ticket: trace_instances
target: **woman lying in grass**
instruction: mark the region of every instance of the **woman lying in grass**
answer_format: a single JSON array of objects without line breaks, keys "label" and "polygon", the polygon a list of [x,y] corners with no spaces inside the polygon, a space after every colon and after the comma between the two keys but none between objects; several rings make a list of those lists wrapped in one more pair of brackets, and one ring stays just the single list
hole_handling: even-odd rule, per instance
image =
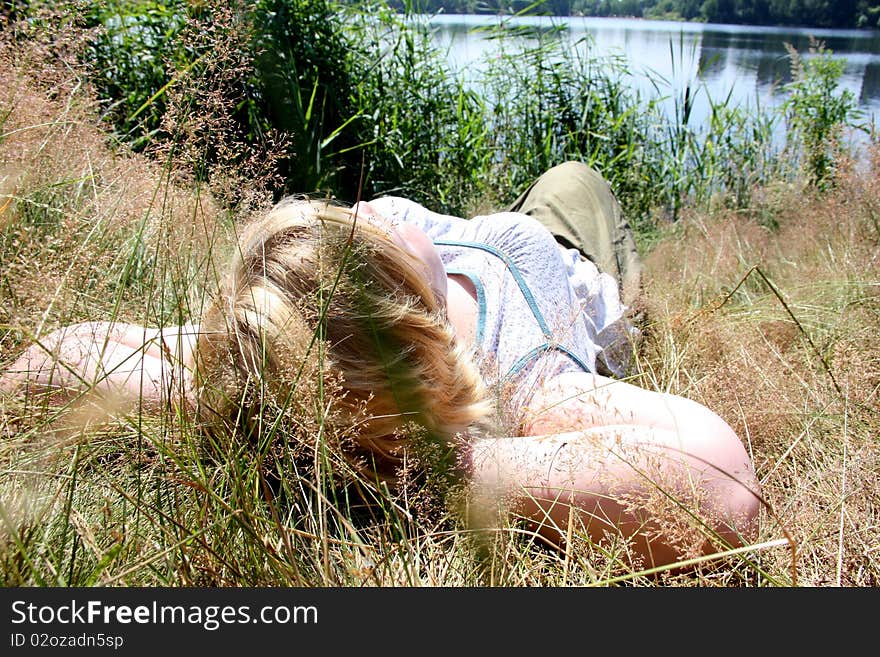
[{"label": "woman lying in grass", "polygon": [[394,488],[415,461],[423,463],[426,443],[454,456],[454,471],[467,478],[473,521],[490,522],[498,510],[518,515],[550,543],[562,545],[572,531],[585,530],[594,541],[624,536],[645,565],[667,565],[683,557],[745,544],[755,535],[759,507],[758,486],[747,453],[734,431],[712,411],[686,398],[646,390],[624,381],[635,335],[620,298],[631,304],[638,293],[639,266],[631,234],[606,183],[584,164],[566,163],[547,172],[506,212],[465,220],[433,213],[406,199],[387,197],[348,208],[322,201],[288,199],[247,227],[221,291],[197,324],[162,329],[94,322],[63,328],[29,346],[0,381],[7,393],[44,394],[59,402],[79,393],[125,395],[156,411],[171,404],[195,415],[220,449],[233,436],[246,436],[248,443],[281,445],[271,454],[313,459],[320,440],[330,445],[361,475]]}]

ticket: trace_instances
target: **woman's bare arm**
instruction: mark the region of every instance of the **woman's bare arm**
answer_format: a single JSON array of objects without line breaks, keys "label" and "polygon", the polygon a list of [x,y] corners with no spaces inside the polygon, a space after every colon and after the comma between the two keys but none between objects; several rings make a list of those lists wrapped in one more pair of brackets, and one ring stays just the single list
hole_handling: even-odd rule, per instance
[{"label": "woman's bare arm", "polygon": [[141,404],[148,409],[155,409],[170,400],[186,400],[189,390],[193,348],[198,330],[198,325],[189,324],[158,329],[122,323],[100,322],[85,322],[64,327],[35,340],[0,376],[0,390],[6,394],[41,395],[51,403],[63,403],[79,395],[90,393],[112,396]]}]

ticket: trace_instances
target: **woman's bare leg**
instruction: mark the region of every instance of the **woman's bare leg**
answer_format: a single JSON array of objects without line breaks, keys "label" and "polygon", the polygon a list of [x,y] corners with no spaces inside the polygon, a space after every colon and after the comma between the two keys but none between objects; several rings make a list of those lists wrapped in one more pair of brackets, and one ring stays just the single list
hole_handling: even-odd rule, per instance
[{"label": "woman's bare leg", "polygon": [[474,447],[473,460],[475,489],[482,500],[506,499],[510,510],[529,519],[538,532],[556,544],[564,542],[571,508],[594,541],[600,541],[607,531],[630,538],[647,565],[669,564],[689,556],[743,544],[754,537],[759,509],[758,485],[748,454],[736,434],[723,420],[703,406],[685,398],[653,392],[601,377],[566,375],[548,385],[536,399],[532,419],[525,424],[528,436],[479,440]]}]

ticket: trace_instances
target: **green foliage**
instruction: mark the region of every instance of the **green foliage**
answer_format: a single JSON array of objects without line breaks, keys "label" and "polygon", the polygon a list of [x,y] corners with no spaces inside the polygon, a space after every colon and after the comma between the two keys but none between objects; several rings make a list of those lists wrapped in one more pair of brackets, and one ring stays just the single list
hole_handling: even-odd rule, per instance
[{"label": "green foliage", "polygon": [[867,0],[860,0],[857,4],[857,13],[856,26],[860,28],[880,28],[880,6]]},{"label": "green foliage", "polygon": [[187,47],[179,38],[187,17],[187,3],[183,0],[140,2],[133,0],[109,0],[89,6],[86,16],[89,25],[99,28],[91,44],[89,60],[94,69],[93,83],[101,97],[108,100],[106,113],[122,137],[135,149],[142,149],[159,133],[162,117],[167,107],[165,91],[173,78],[174,71],[189,65],[198,56],[191,47]]},{"label": "green foliage", "polygon": [[[329,0],[264,0],[254,3],[235,3],[226,11],[222,2],[194,5],[179,0],[145,3],[112,0],[89,11],[91,23],[102,26],[91,47],[96,86],[119,136],[137,150],[151,145],[178,158],[184,150],[196,176],[207,180],[217,166],[243,167],[247,156],[263,165],[258,174],[275,179],[275,193],[323,193],[353,200],[361,188],[370,195],[395,192],[425,202],[439,200],[443,208],[460,208],[464,198],[473,193],[476,182],[461,183],[483,167],[473,156],[484,157],[473,143],[484,130],[477,94],[467,91],[450,76],[426,26],[405,19],[380,3],[349,12]],[[448,175],[450,167],[461,175]]]},{"label": "green foliage", "polygon": [[584,161],[603,173],[617,192],[632,217],[644,217],[659,197],[652,181],[660,180],[655,174],[660,164],[661,152],[648,136],[655,105],[644,106],[629,84],[630,73],[619,58],[599,59],[584,53],[586,49],[570,46],[556,34],[535,31],[527,41],[507,40],[503,32],[495,33],[501,44],[500,55],[488,63],[482,85],[493,104],[487,119],[492,125],[492,149],[496,154],[497,188],[513,190],[521,189],[548,168],[567,159]]},{"label": "green foliage", "polygon": [[349,74],[346,41],[338,36],[342,30],[335,6],[325,0],[264,0],[254,3],[191,3],[181,0],[145,2],[112,0],[92,6],[88,13],[89,23],[99,28],[88,52],[95,71],[94,84],[106,107],[106,113],[121,139],[137,150],[151,146],[179,159],[184,151],[196,176],[207,180],[214,166],[237,165],[262,161],[273,168],[272,176],[287,182],[290,189],[309,191],[332,187],[339,164],[328,147],[352,113],[348,104]]},{"label": "green foliage", "polygon": [[487,130],[482,99],[451,74],[444,55],[434,43],[429,26],[423,18],[396,14],[380,3],[346,14],[357,77],[351,91],[358,113],[355,125],[363,164],[362,178],[364,195],[397,194],[449,211],[460,210],[469,198],[481,191],[479,177],[488,166]]},{"label": "green foliage", "polygon": [[[677,220],[683,205],[708,205],[714,197],[721,195],[728,204],[737,207],[748,207],[752,189],[773,176],[785,174],[777,161],[773,140],[777,116],[762,109],[760,105],[750,108],[734,106],[731,101],[732,90],[725,98],[711,98],[700,80],[702,73],[698,70],[692,78],[678,79],[680,62],[697,59],[694,52],[685,53],[683,35],[678,44],[670,43],[670,58],[673,70],[672,79],[653,78],[657,93],[671,95],[673,110],[671,118],[656,121],[660,127],[654,138],[659,150],[660,169],[656,175],[661,182],[657,189],[652,191],[658,199],[664,199],[668,218]],[[700,95],[705,93],[710,109],[707,125],[693,126],[691,121],[694,104]]]},{"label": "green foliage", "polygon": [[693,171],[699,176],[693,185],[697,201],[708,202],[713,194],[723,193],[726,197],[728,204],[737,207],[748,207],[753,189],[769,180],[785,176],[784,164],[774,155],[773,136],[778,116],[757,109],[751,114],[742,108],[734,107],[723,101],[711,101],[710,122],[703,140],[699,142],[694,154]]},{"label": "green foliage", "polygon": [[254,59],[251,81],[255,88],[245,119],[250,136],[278,131],[286,139],[286,154],[278,163],[280,175],[287,190],[297,192],[339,188],[352,192],[351,180],[339,176],[347,162],[338,155],[351,145],[346,125],[356,118],[357,111],[350,102],[350,89],[355,83],[350,60],[349,40],[343,36],[343,21],[334,4],[325,0],[262,0],[241,9],[249,15],[252,32],[251,47]]},{"label": "green foliage", "polygon": [[[835,154],[830,148],[841,127],[856,119],[852,94],[834,95],[840,66],[821,52],[802,61],[792,52],[795,80],[786,88],[789,159],[778,159],[772,137],[779,116],[761,108],[732,107],[729,99],[710,99],[711,115],[707,125],[691,126],[690,114],[697,95],[704,92],[698,77],[684,81],[653,79],[657,95],[646,99],[633,91],[632,73],[621,58],[592,56],[588,43],[570,44],[560,35],[561,25],[549,29],[525,28],[503,20],[485,36],[497,40],[496,54],[456,77],[434,41],[429,22],[408,3],[401,15],[381,0],[342,6],[327,0],[263,0],[253,3],[136,2],[112,0],[88,11],[89,20],[102,26],[91,43],[95,84],[119,135],[135,147],[185,161],[200,179],[270,180],[276,197],[289,193],[321,193],[349,201],[384,194],[403,195],[440,211],[458,214],[505,204],[542,171],[568,158],[586,162],[607,177],[631,221],[643,233],[651,231],[659,215],[675,220],[684,204],[705,204],[722,192],[730,205],[747,206],[752,187],[774,176],[794,174],[785,165],[803,151],[812,180],[819,185],[829,178]],[[660,104],[671,93],[675,112],[665,117]],[[228,200],[235,202],[238,185],[232,183]],[[671,57],[686,59],[670,45]]]},{"label": "green foliage", "polygon": [[786,86],[787,96],[784,106],[789,128],[788,134],[789,146],[794,153],[801,154],[805,160],[804,165],[811,183],[822,190],[833,182],[834,166],[840,150],[844,128],[857,126],[857,121],[860,116],[854,94],[847,89],[835,95],[839,79],[843,72],[844,61],[832,58],[830,51],[820,44],[814,44],[806,58],[797,53],[791,46],[787,46],[791,63],[793,81]]}]

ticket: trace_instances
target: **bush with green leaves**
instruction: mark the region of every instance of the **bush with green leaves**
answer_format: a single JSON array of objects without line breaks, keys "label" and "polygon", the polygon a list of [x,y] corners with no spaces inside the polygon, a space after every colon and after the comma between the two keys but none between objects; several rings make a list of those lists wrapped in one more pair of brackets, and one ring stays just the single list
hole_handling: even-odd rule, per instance
[{"label": "bush with green leaves", "polygon": [[106,114],[123,140],[136,150],[142,149],[159,135],[163,114],[167,107],[166,90],[173,80],[175,71],[190,66],[199,56],[192,46],[188,47],[179,39],[187,18],[187,3],[183,0],[164,0],[152,2],[138,2],[131,0],[109,1],[90,5],[85,14],[87,25],[96,28],[88,54],[94,73],[92,80],[100,97],[104,100]]},{"label": "bush with green leaves", "polygon": [[807,56],[803,56],[787,43],[793,79],[785,88],[788,95],[784,103],[785,116],[788,123],[788,146],[791,152],[803,159],[803,165],[809,181],[821,190],[833,182],[834,167],[840,153],[845,129],[859,127],[858,120],[861,116],[854,94],[848,89],[835,94],[846,62],[832,57],[832,52],[819,43],[813,43]]},{"label": "bush with green leaves", "polygon": [[311,191],[337,183],[338,156],[326,148],[353,114],[349,104],[350,71],[340,15],[327,0],[262,0],[254,3],[186,2],[182,0],[159,0],[152,2],[109,0],[92,6],[86,13],[90,26],[97,28],[88,54],[94,70],[93,81],[109,119],[120,138],[135,149],[160,146],[163,153],[190,151],[189,163],[198,177],[208,178],[215,166],[238,166],[249,160],[271,163],[274,178],[287,190]]}]

